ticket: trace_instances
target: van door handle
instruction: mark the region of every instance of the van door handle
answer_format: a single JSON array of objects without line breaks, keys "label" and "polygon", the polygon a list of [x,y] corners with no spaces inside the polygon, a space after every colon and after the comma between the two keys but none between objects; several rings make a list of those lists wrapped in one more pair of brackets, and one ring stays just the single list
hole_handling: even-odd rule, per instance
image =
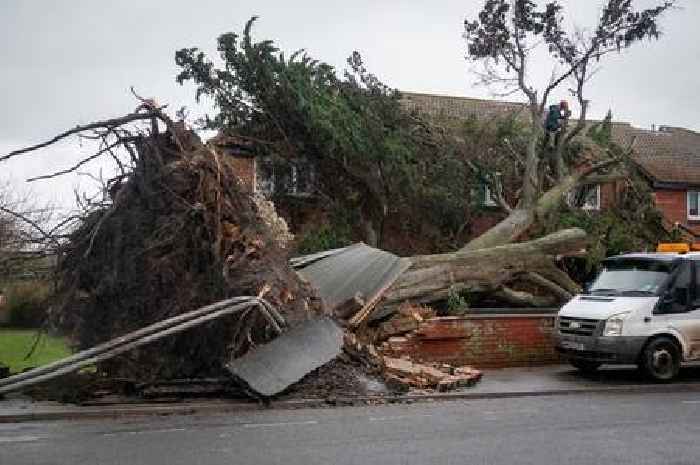
[{"label": "van door handle", "polygon": [[646,323],[647,323],[651,322],[652,318],[650,316],[646,316],[643,321]]}]

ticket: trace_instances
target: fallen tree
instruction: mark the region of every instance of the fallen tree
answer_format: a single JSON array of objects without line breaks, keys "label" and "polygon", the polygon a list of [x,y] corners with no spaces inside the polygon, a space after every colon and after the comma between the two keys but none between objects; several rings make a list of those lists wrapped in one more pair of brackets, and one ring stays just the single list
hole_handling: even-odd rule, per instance
[{"label": "fallen tree", "polygon": [[[105,182],[105,197],[88,205],[71,234],[56,247],[58,256],[56,304],[51,313],[52,322],[70,336],[79,349],[87,349],[112,338],[220,300],[243,295],[261,296],[281,313],[291,326],[322,311],[314,292],[287,266],[288,254],[281,241],[270,233],[269,214],[264,217],[252,198],[240,190],[231,162],[205,145],[181,123],[175,123],[151,102],[145,101],[135,113],[74,128],[44,143],[0,157],[0,161],[29,152],[76,134],[101,140],[103,146],[84,160],[103,155],[114,157],[120,169],[115,177]],[[100,364],[99,370],[112,376],[142,379],[192,378],[219,375],[228,359],[276,336],[278,329],[260,312],[249,309],[238,314],[198,327]],[[70,172],[74,167],[49,176]],[[145,121],[146,127],[135,125]]]}]

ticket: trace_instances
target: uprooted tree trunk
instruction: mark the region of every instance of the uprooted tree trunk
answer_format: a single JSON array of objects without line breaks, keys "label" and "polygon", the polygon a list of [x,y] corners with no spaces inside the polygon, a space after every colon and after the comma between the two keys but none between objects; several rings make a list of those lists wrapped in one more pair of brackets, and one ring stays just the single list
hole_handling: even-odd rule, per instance
[{"label": "uprooted tree trunk", "polygon": [[[81,350],[156,322],[229,297],[261,295],[280,312],[291,326],[321,311],[314,292],[288,267],[288,252],[272,233],[269,219],[263,215],[251,196],[241,190],[231,161],[202,143],[194,133],[173,122],[157,108],[150,107],[125,117],[98,122],[68,131],[54,140],[87,131],[94,137],[111,137],[108,146],[120,145],[125,148],[131,160],[122,164],[124,171],[108,183],[111,200],[103,199],[86,211],[69,238],[59,249],[58,277],[60,282],[52,315],[53,322],[65,331]],[[248,310],[158,342],[99,365],[98,370],[114,376],[138,379],[211,377],[222,375],[224,361],[276,336],[275,328],[259,312]],[[124,125],[141,119],[152,123],[149,131]],[[158,132],[161,125],[167,126],[166,132]],[[4,157],[20,155],[23,149]]]}]

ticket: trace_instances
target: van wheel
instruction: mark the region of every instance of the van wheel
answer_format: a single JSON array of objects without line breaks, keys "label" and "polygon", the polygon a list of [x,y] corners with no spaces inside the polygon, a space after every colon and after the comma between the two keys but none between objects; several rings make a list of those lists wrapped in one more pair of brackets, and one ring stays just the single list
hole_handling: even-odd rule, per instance
[{"label": "van wheel", "polygon": [[570,364],[579,370],[584,373],[592,373],[596,371],[601,365],[601,363],[591,361],[583,360],[573,359],[569,360]]},{"label": "van wheel", "polygon": [[659,337],[649,342],[642,353],[640,366],[647,375],[657,382],[666,382],[670,381],[678,374],[680,367],[680,351],[675,341],[667,337]]}]

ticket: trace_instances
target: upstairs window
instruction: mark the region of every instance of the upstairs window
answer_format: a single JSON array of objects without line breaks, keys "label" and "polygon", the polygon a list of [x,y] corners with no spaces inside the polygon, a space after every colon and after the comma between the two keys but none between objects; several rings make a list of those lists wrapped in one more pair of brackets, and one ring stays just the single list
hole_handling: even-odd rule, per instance
[{"label": "upstairs window", "polygon": [[584,185],[570,192],[567,199],[569,206],[576,208],[580,208],[584,210],[599,210],[601,201],[601,190],[599,184],[593,184],[589,185]]},{"label": "upstairs window", "polygon": [[[477,193],[479,202],[482,206],[491,207],[497,207],[498,205],[497,198],[493,191],[491,184],[483,181],[479,183],[479,187]],[[499,172],[495,172],[494,180],[500,189],[502,180],[502,174]]]},{"label": "upstairs window", "polygon": [[261,159],[256,162],[257,168],[256,178],[257,183],[257,187],[256,191],[261,193],[266,197],[270,197],[274,195],[292,195],[305,196],[309,195],[313,192],[315,179],[313,167],[309,163],[302,160],[296,160],[293,162],[275,162],[270,159]]},{"label": "upstairs window", "polygon": [[688,219],[700,220],[700,192],[696,191],[687,191],[687,215]]},{"label": "upstairs window", "polygon": [[493,194],[491,188],[489,184],[484,183],[483,186],[483,204],[484,206],[493,207],[497,206],[497,203]]}]

